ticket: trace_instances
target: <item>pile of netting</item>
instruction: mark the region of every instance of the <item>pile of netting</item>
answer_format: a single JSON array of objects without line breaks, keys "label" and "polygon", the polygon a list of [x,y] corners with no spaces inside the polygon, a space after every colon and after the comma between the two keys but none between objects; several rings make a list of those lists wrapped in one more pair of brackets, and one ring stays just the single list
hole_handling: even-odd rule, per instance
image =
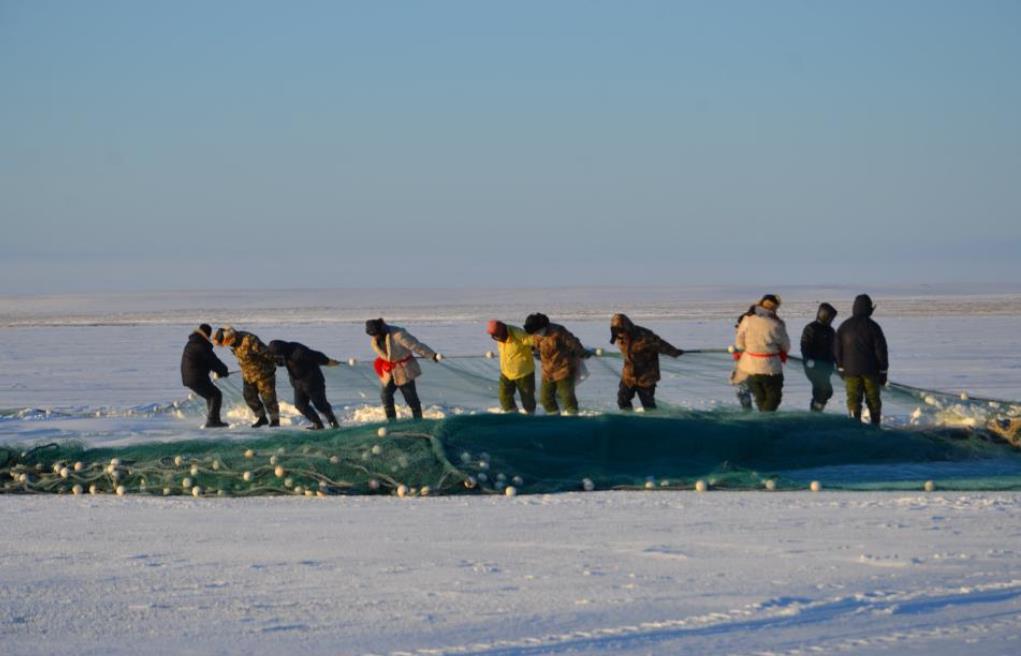
[{"label": "pile of netting", "polygon": [[831,489],[920,489],[932,479],[943,489],[1021,489],[1021,453],[1007,445],[979,437],[965,429],[875,429],[834,416],[793,413],[770,416],[728,411],[682,411],[655,416],[612,414],[584,417],[534,417],[482,414],[399,424],[391,427],[363,426],[323,432],[279,431],[260,439],[164,442],[117,448],[89,449],[74,445],[44,445],[28,451],[0,450],[0,474],[5,492],[94,493],[212,496],[377,494],[416,495],[468,493],[541,493],[588,489],[690,489],[698,485],[721,489],[801,489],[816,481]]},{"label": "pile of netting", "polygon": [[[944,489],[1021,489],[1021,452],[1012,445],[1021,412],[1019,404],[891,384],[884,394],[884,413],[896,419],[880,429],[847,420],[839,390],[828,413],[790,412],[764,414],[740,412],[727,376],[733,364],[727,352],[690,352],[676,360],[663,358],[657,413],[619,413],[615,402],[621,362],[615,353],[587,359],[588,378],[577,387],[583,416],[557,417],[495,414],[499,362],[490,355],[425,362],[418,389],[427,409],[425,421],[379,424],[378,382],[369,363],[352,361],[326,370],[329,399],[348,425],[341,429],[317,432],[284,428],[262,433],[241,428],[187,441],[146,442],[113,448],[91,448],[82,443],[60,442],[25,448],[0,445],[0,493],[130,494],[209,496],[387,494],[416,497],[433,494],[515,494],[597,489],[804,489],[814,483],[829,489],[921,489],[928,484]],[[784,407],[807,407],[810,391],[800,363],[793,359],[786,372]],[[232,412],[245,413],[237,375],[220,381]],[[173,403],[164,410],[193,421],[201,417],[201,402]],[[286,383],[280,382],[280,397],[286,398]]]}]

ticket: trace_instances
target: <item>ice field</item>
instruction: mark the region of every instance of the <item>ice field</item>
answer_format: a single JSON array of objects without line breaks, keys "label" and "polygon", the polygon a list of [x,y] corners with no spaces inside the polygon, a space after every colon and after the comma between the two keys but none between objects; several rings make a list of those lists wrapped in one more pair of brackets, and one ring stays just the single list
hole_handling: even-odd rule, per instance
[{"label": "ice field", "polygon": [[[825,418],[808,416],[808,386],[796,362],[787,365],[784,402],[775,420],[735,413],[726,355],[704,352],[665,362],[659,415],[622,417],[612,411],[616,370],[607,325],[610,312],[623,311],[683,349],[721,350],[731,342],[733,321],[759,293],[752,290],[664,289],[515,292],[386,292],[311,292],[0,299],[0,443],[15,453],[32,445],[67,442],[108,455],[155,448],[164,457],[183,453],[187,461],[168,478],[178,485],[193,462],[203,483],[202,499],[177,488],[165,499],[153,477],[144,495],[0,494],[0,634],[5,654],[51,653],[69,644],[82,653],[543,654],[547,653],[906,654],[1015,654],[1021,647],[1021,492],[1021,468],[1011,447],[968,436],[992,416],[1010,415],[1021,394],[1021,297],[1012,290],[881,290],[874,293],[891,351],[891,379],[914,389],[889,390],[883,431],[845,421],[839,389]],[[221,382],[232,405],[225,432],[201,431],[201,410],[178,384],[179,349],[199,321],[231,324],[269,339],[299,340],[345,362],[327,373],[328,393],[345,427],[331,436],[305,432],[293,411],[276,431],[251,431],[234,376]],[[579,388],[583,418],[493,416],[495,362],[482,355],[495,347],[482,331],[491,316],[518,323],[540,309],[606,355],[588,360],[591,376]],[[374,436],[380,417],[361,320],[381,315],[452,358],[425,366],[419,388],[429,422],[398,424],[385,439]],[[307,498],[294,489],[316,490],[298,469],[348,447],[380,487],[324,487],[326,495]],[[420,480],[409,481],[407,499],[395,495],[425,439],[399,433],[425,433],[457,471],[435,470],[452,484],[422,499]],[[855,290],[803,289],[787,294],[781,313],[795,342],[819,300],[831,301],[846,319]],[[274,496],[219,498],[214,492],[245,466],[244,450],[253,449]],[[271,473],[272,455],[296,478],[289,487]],[[695,479],[711,481],[707,494],[690,491]],[[282,370],[277,381],[282,401],[291,394]],[[672,434],[677,437],[656,458],[656,445]],[[518,496],[501,494],[518,477]],[[811,480],[822,481],[823,492],[807,492]],[[246,496],[245,489],[226,487],[227,496]],[[937,482],[935,492],[922,492],[925,479]],[[582,492],[585,477],[598,491]],[[228,350],[219,357],[236,370]],[[767,479],[784,491],[765,491]]]}]

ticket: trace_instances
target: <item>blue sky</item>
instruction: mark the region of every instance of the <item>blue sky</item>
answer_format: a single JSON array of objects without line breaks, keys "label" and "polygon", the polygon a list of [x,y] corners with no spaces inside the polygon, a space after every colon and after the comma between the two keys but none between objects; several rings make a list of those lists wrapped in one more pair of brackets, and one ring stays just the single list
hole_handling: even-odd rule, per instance
[{"label": "blue sky", "polygon": [[1021,267],[1021,2],[249,2],[0,1],[0,293],[143,289],[634,284],[1015,282]]}]

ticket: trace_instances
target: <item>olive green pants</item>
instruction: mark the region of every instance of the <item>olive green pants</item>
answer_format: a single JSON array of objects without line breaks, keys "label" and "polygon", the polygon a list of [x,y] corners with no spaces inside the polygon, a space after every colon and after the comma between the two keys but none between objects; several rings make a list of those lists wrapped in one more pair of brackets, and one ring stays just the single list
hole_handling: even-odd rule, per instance
[{"label": "olive green pants", "polygon": [[561,408],[565,414],[576,414],[578,410],[578,404],[575,392],[575,382],[572,376],[559,381],[542,380],[540,392],[540,400],[546,414],[559,414]]},{"label": "olive green pants", "polygon": [[862,412],[862,405],[863,397],[869,410],[871,424],[880,425],[882,404],[881,399],[881,384],[877,375],[863,375],[861,376],[845,376],[844,380],[846,388],[848,411],[852,417],[860,419]]},{"label": "olive green pants", "polygon": [[747,384],[755,400],[756,405],[759,411],[768,412],[776,411],[781,404],[784,378],[782,373],[773,375],[755,374],[748,376]]},{"label": "olive green pants", "polygon": [[527,414],[534,414],[536,408],[535,385],[535,374],[533,372],[516,379],[510,379],[501,374],[499,381],[499,399],[501,407],[505,412],[512,412],[517,411],[514,397],[516,391],[520,397],[521,405]]}]

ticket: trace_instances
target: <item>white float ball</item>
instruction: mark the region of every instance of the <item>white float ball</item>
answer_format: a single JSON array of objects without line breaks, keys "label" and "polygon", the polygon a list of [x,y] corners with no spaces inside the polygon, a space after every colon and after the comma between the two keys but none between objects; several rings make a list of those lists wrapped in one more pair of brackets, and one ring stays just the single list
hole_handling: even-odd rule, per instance
[{"label": "white float ball", "polygon": [[462,462],[462,463],[467,464],[472,460],[471,454],[466,451],[461,454],[460,458]]},{"label": "white float ball", "polygon": [[191,478],[185,478],[183,479],[182,484],[182,488],[189,489],[193,486],[193,482]]},{"label": "white float ball", "polygon": [[486,473],[482,472],[478,474],[477,479],[479,482],[484,483],[488,481],[488,476]]},{"label": "white float ball", "polygon": [[294,482],[292,478],[289,477],[284,479],[284,486],[288,488],[290,488],[294,486]]},{"label": "white float ball", "polygon": [[169,487],[165,487],[162,492],[164,496],[168,496],[170,495],[172,491]]},{"label": "white float ball", "polygon": [[119,496],[123,496],[126,494],[126,490],[125,486],[121,485],[120,485],[116,487],[115,491],[118,497]]},{"label": "white float ball", "polygon": [[595,355],[598,357],[602,357],[604,354],[604,349],[601,347],[597,347],[595,350]]},{"label": "white float ball", "polygon": [[198,476],[199,472],[199,468],[198,465],[193,464],[190,469],[190,474],[193,476]]},{"label": "white float ball", "polygon": [[517,489],[513,486],[507,486],[504,491],[505,496],[510,497],[515,497],[517,494]]},{"label": "white float ball", "polygon": [[191,493],[193,497],[199,497],[203,494],[203,489],[199,486],[195,485],[191,490]]},{"label": "white float ball", "polygon": [[63,464],[59,462],[52,464],[52,469],[53,473],[58,474],[61,470],[63,468]]},{"label": "white float ball", "polygon": [[251,471],[245,471],[242,476],[243,480],[246,482],[251,482],[253,479],[253,475]]},{"label": "white float ball", "polygon": [[244,456],[246,459],[250,459],[254,458],[255,454],[254,450],[250,449],[248,449],[244,452]]},{"label": "white float ball", "polygon": [[357,359],[352,357],[347,360],[347,364],[351,367],[355,367],[357,363]]},{"label": "white float ball", "polygon": [[368,485],[369,489],[374,491],[379,489],[380,485],[378,480],[374,479],[371,479],[368,483]]},{"label": "white float ball", "polygon": [[696,492],[702,493],[707,491],[708,487],[704,480],[698,480],[695,484],[694,488]]},{"label": "white float ball", "polygon": [[935,485],[933,481],[929,480],[925,482],[923,487],[926,492],[933,492],[935,489]]},{"label": "white float ball", "polygon": [[472,489],[476,487],[477,483],[476,479],[472,476],[468,476],[464,481],[464,486],[469,489]]},{"label": "white float ball", "polygon": [[960,399],[963,401],[968,401],[969,399],[969,394],[965,391],[960,394]]},{"label": "white float ball", "polygon": [[422,486],[422,487],[419,492],[421,496],[428,496],[431,492],[431,488],[428,486]]},{"label": "white float ball", "polygon": [[279,458],[275,455],[274,455],[270,457],[269,462],[272,465],[277,465],[279,461]]},{"label": "white float ball", "polygon": [[764,484],[766,490],[773,491],[776,489],[776,481],[772,479],[767,479]]},{"label": "white float ball", "polygon": [[97,485],[93,484],[92,483],[89,487],[89,493],[93,495],[94,495],[99,493],[99,489]]},{"label": "white float ball", "polygon": [[112,458],[110,461],[109,465],[115,468],[120,466],[122,461],[118,458]]},{"label": "white float ball", "polygon": [[488,359],[492,359],[496,356],[495,355],[493,351],[486,351],[485,356]]},{"label": "white float ball", "polygon": [[277,478],[283,478],[285,475],[285,470],[282,466],[278,465],[274,468],[274,473]]},{"label": "white float ball", "polygon": [[588,478],[582,479],[582,489],[586,491],[592,491],[595,489],[595,485],[593,481]]},{"label": "white float ball", "polygon": [[377,431],[376,433],[379,438],[384,438],[388,435],[388,431],[386,427],[380,427]]},{"label": "white float ball", "polygon": [[812,492],[819,492],[822,488],[821,483],[818,481],[812,481],[810,485],[810,488]]},{"label": "white float ball", "polygon": [[83,488],[80,484],[76,484],[71,488],[72,494],[73,494],[77,496],[78,495],[82,494],[83,490]]},{"label": "white float ball", "polygon": [[308,497],[312,497],[316,496],[316,492],[313,491],[309,489],[305,489],[307,490],[304,490],[304,496]]},{"label": "white float ball", "polygon": [[220,470],[221,464],[219,460],[214,460],[212,463],[212,469],[216,470]]},{"label": "white float ball", "polygon": [[490,468],[490,464],[489,462],[485,460],[481,460],[478,464],[478,468],[484,471],[489,469]]},{"label": "white float ball", "polygon": [[518,487],[519,487],[523,485],[523,478],[519,476],[515,476],[511,479],[513,484],[514,485]]},{"label": "white float ball", "polygon": [[297,486],[294,488],[294,492],[299,495],[303,495],[305,491],[304,487],[302,486]]},{"label": "white float ball", "polygon": [[382,452],[382,447],[379,445],[374,445],[371,450],[372,455],[380,455]]},{"label": "white float ball", "polygon": [[645,489],[650,490],[655,489],[655,482],[653,481],[646,481],[644,485]]},{"label": "white float ball", "polygon": [[332,464],[339,464],[340,460],[339,456],[334,455],[329,458],[329,462]]},{"label": "white float ball", "polygon": [[409,491],[406,485],[401,484],[397,488],[396,492],[398,497],[402,498],[406,496]]},{"label": "white float ball", "polygon": [[735,346],[731,345],[729,345],[727,349],[728,353],[729,353],[733,354],[736,350]]},{"label": "white float ball", "polygon": [[59,474],[61,478],[66,479],[70,476],[70,471],[67,467],[63,467],[59,470]]},{"label": "white float ball", "polygon": [[444,357],[441,353],[436,353],[436,358],[435,356],[436,361],[441,361],[445,358]]},{"label": "white float ball", "polygon": [[174,463],[176,466],[180,466],[183,464],[183,460],[182,456],[179,455],[174,457]]},{"label": "white float ball", "polygon": [[82,470],[84,468],[84,464],[83,463],[79,461],[80,462],[75,462],[73,467],[74,471],[78,472]]}]

